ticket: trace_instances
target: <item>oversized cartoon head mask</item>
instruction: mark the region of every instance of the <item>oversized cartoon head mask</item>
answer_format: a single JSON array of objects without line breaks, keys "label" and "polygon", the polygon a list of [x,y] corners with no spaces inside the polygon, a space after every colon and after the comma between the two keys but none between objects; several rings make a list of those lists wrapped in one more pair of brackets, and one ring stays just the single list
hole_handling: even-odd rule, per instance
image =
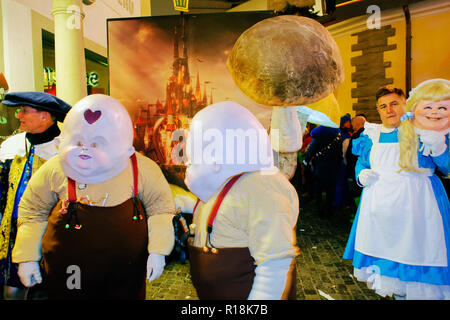
[{"label": "oversized cartoon head mask", "polygon": [[130,156],[134,153],[133,140],[133,128],[129,114],[122,104],[114,98],[100,94],[86,96],[74,105],[66,117],[61,131],[59,156],[61,164],[66,175],[79,183],[90,184],[96,184],[109,180],[121,172],[126,168]]},{"label": "oversized cartoon head mask", "polygon": [[406,104],[407,115],[412,116],[413,113],[413,125],[419,129],[439,131],[447,131],[450,127],[450,81],[445,79],[430,79],[421,83],[415,88],[411,92]]},{"label": "oversized cartoon head mask", "polygon": [[244,107],[231,101],[217,103],[204,108],[194,116],[190,125],[188,137],[186,143],[186,154],[188,159],[185,182],[191,192],[203,201],[207,201],[227,179],[242,172],[264,171],[268,174],[277,170],[273,164],[273,151],[267,131],[252,113]]}]

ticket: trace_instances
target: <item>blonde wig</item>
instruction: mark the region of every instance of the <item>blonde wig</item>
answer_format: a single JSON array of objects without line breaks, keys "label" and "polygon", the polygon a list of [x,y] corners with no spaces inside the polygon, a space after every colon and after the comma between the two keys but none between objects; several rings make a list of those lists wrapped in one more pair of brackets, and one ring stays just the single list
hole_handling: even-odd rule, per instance
[{"label": "blonde wig", "polygon": [[[400,152],[399,163],[400,171],[405,170],[405,171],[424,172],[418,168],[418,159],[417,155],[419,143],[418,138],[413,125],[413,118],[409,117],[402,117],[402,121],[399,127],[399,142]],[[423,100],[427,100],[435,102],[450,99],[450,81],[445,79],[431,79],[421,83],[411,91],[405,107],[406,114],[413,113],[419,101]]]}]

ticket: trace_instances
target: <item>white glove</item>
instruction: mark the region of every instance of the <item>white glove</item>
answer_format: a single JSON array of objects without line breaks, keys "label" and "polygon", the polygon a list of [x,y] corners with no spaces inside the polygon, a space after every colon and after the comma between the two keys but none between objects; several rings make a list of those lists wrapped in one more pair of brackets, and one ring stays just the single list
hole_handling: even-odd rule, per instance
[{"label": "white glove", "polygon": [[37,284],[42,282],[42,277],[40,271],[39,263],[34,261],[30,261],[32,262],[27,262],[19,263],[18,268],[18,274],[20,279],[22,283],[25,287],[31,287]]},{"label": "white glove", "polygon": [[249,293],[248,300],[280,300],[285,290],[288,274],[292,260],[292,258],[283,258],[281,259],[273,259],[262,262],[255,268],[255,276],[250,294]]},{"label": "white glove", "polygon": [[165,264],[165,256],[160,254],[150,253],[150,254],[147,261],[147,277],[149,281],[150,282],[160,277],[163,272]]},{"label": "white glove", "polygon": [[369,186],[370,185],[377,181],[379,178],[379,174],[373,170],[371,169],[365,169],[361,170],[357,178],[357,182],[363,187]]},{"label": "white glove", "polygon": [[417,131],[419,138],[423,145],[420,151],[422,151],[424,156],[430,155],[434,157],[438,156],[444,153],[447,147],[445,141],[445,136],[441,132],[430,130],[424,130],[422,129]]}]

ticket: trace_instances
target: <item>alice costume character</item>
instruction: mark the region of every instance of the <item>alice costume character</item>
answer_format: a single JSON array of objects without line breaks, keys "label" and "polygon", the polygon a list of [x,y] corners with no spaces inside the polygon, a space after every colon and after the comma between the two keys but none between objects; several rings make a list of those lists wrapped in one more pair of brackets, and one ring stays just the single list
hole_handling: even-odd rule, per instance
[{"label": "alice costume character", "polygon": [[[343,257],[353,260],[354,274],[357,279],[365,282],[381,296],[392,296],[409,299],[450,299],[450,204],[444,188],[434,171],[438,170],[447,176],[449,170],[449,155],[448,140],[440,133],[415,128],[417,144],[411,161],[416,163],[417,170],[405,169],[400,160],[400,151],[404,150],[399,141],[399,128],[387,129],[382,125],[365,122],[365,131],[354,141],[352,152],[359,157],[355,170],[358,181],[363,176],[371,176],[372,183],[365,183],[360,203]],[[407,112],[402,118],[402,123],[409,117]]]},{"label": "alice costume character", "polygon": [[1,182],[0,186],[1,196],[0,216],[1,220],[0,235],[0,283],[11,287],[24,288],[17,274],[17,265],[11,262],[11,255],[16,238],[18,211],[19,203],[26,187],[31,177],[44,163],[58,153],[58,144],[56,138],[60,133],[57,121],[63,122],[66,113],[70,110],[71,106],[55,96],[41,92],[17,92],[7,94],[2,102],[7,107],[19,108],[23,106],[30,106],[36,109],[49,112],[56,120],[46,131],[39,133],[22,132],[6,139],[0,147],[0,166]]},{"label": "alice costume character", "polygon": [[[404,116],[408,118],[408,121],[403,121],[400,130],[405,132],[404,137],[404,143],[400,143],[404,150],[401,154],[400,161],[402,167],[411,170],[416,170],[414,163],[410,158],[411,157],[410,148],[415,146],[414,141],[417,133],[423,140],[423,130],[426,130],[427,136],[430,143],[439,144],[443,134],[446,137],[448,145],[450,134],[450,80],[437,78],[424,81],[411,91],[410,97],[407,104],[408,109]],[[439,173],[440,178],[443,183],[448,196],[450,189],[449,175],[446,176]]]},{"label": "alice costume character", "polygon": [[17,239],[12,256],[13,261],[19,264],[19,275],[23,283],[30,287],[42,281],[42,290],[47,293],[49,299],[145,299],[146,276],[151,281],[160,276],[165,265],[164,256],[170,253],[174,245],[174,231],[172,223],[175,207],[169,185],[157,164],[150,159],[135,152],[132,146],[133,136],[132,122],[126,110],[116,99],[103,95],[90,95],[77,103],[68,114],[61,133],[60,153],[48,161],[31,180],[20,204]]},{"label": "alice costume character", "polygon": [[196,114],[192,121],[186,145],[186,153],[188,161],[185,182],[191,192],[199,198],[193,212],[193,224],[189,226],[194,236],[189,242],[190,263],[192,280],[200,299],[228,300],[265,299],[296,299],[296,291],[295,258],[298,254],[295,232],[299,209],[298,197],[294,188],[280,171],[273,166],[273,155],[270,141],[267,132],[251,112],[236,103],[227,101],[210,105]]}]

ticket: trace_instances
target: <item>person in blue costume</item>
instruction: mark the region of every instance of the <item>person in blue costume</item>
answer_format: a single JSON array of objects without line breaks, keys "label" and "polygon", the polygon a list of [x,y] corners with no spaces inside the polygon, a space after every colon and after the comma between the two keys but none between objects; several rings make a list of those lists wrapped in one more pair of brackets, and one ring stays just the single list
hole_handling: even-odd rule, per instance
[{"label": "person in blue costume", "polygon": [[[409,142],[405,141],[405,127],[416,106],[417,99],[413,97],[421,91],[415,89],[407,102],[401,89],[390,87],[382,87],[377,92],[377,107],[382,124],[366,123],[364,133],[353,142],[352,152],[359,157],[355,169],[355,173],[359,184],[364,187],[360,202],[345,250],[343,258],[353,260],[354,276],[360,281],[367,282],[367,286],[383,297],[392,296],[397,299],[450,299],[450,270],[448,264],[450,255],[449,212],[450,205],[442,184],[434,172],[438,170],[447,176],[449,168],[449,158],[448,141],[442,132],[415,128]],[[437,99],[434,91],[434,101],[448,98],[450,92],[447,86]],[[405,150],[409,150],[409,165],[405,167]],[[413,140],[414,146],[407,146]]]},{"label": "person in blue costume", "polygon": [[6,139],[0,146],[0,210],[2,215],[0,230],[0,285],[4,286],[4,300],[20,300],[25,298],[26,289],[22,284],[17,274],[17,265],[11,261],[11,253],[16,239],[18,212],[19,203],[31,177],[43,163],[58,152],[58,147],[55,138],[61,133],[56,121],[62,122],[71,106],[62,100],[50,94],[43,92],[13,92],[6,94],[2,103],[5,106],[18,109],[16,115],[20,122],[19,128],[21,132]]}]

